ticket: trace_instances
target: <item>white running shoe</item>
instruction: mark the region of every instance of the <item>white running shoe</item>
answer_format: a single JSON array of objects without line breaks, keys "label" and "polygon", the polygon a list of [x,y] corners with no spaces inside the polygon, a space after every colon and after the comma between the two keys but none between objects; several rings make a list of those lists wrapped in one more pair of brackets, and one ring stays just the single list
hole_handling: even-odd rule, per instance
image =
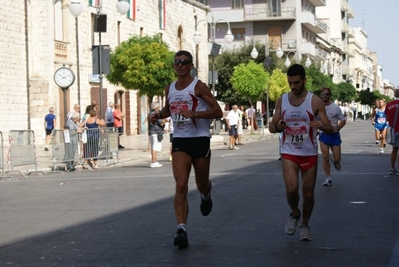
[{"label": "white running shoe", "polygon": [[326,178],[326,180],[323,184],[323,186],[331,186],[332,184],[332,180],[330,178]]},{"label": "white running shoe", "polygon": [[162,167],[162,164],[161,164],[157,162],[153,162],[152,164],[151,162],[151,168]]},{"label": "white running shoe", "polygon": [[383,148],[380,148],[380,149],[379,153],[383,154],[384,152]]},{"label": "white running shoe", "polygon": [[310,232],[310,227],[308,226],[303,226],[305,225],[301,226],[300,227],[300,240],[303,241],[311,241],[312,239]]}]

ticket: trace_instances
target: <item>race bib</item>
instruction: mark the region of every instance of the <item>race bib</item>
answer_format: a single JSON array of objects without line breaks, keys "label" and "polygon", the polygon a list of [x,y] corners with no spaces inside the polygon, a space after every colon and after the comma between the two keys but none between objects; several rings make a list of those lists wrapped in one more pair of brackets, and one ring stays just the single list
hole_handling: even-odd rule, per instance
[{"label": "race bib", "polygon": [[309,139],[309,135],[308,133],[305,125],[301,125],[303,126],[290,126],[286,128],[285,133],[287,137],[286,140],[291,143],[294,144],[298,144],[302,143],[308,139]]},{"label": "race bib", "polygon": [[189,108],[188,103],[172,103],[170,107],[171,115],[173,121],[179,122],[190,121],[190,119],[185,117],[181,115],[180,111],[183,110],[188,110]]},{"label": "race bib", "polygon": [[386,123],[386,119],[384,118],[377,118],[378,125],[379,124],[385,124]]}]

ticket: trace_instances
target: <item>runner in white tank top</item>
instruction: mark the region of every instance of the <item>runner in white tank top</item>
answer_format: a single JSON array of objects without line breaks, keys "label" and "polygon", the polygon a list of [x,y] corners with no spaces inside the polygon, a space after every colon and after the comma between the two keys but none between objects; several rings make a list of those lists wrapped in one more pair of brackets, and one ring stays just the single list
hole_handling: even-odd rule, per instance
[{"label": "runner in white tank top", "polygon": [[164,108],[158,113],[153,116],[152,120],[171,116],[173,121],[174,129],[172,144],[172,167],[176,185],[175,188],[174,207],[177,226],[177,230],[174,240],[174,245],[180,248],[185,248],[189,246],[186,225],[188,214],[188,202],[187,197],[190,172],[193,166],[195,173],[195,179],[196,185],[201,194],[201,199],[200,210],[203,216],[209,215],[212,209],[213,203],[211,197],[211,192],[212,184],[209,178],[211,153],[210,148],[210,133],[209,128],[211,119],[217,119],[223,116],[220,106],[212,94],[210,89],[201,81],[191,76],[190,72],[193,67],[193,56],[187,51],[181,50],[176,53],[174,57],[174,69],[179,79],[165,88],[166,103]]},{"label": "runner in white tank top", "polygon": [[171,83],[169,90],[168,97],[168,102],[170,106],[170,110],[174,128],[174,138],[184,137],[188,138],[199,137],[211,137],[209,129],[210,121],[209,119],[193,118],[187,118],[181,115],[180,110],[188,110],[194,112],[201,112],[209,110],[209,104],[202,99],[197,97],[194,92],[198,79],[194,78],[192,82],[188,86],[182,90],[175,89],[176,81]]},{"label": "runner in white tank top", "polygon": [[[314,205],[314,191],[317,173],[317,165],[318,157],[316,133],[317,129],[322,129],[325,134],[332,134],[333,129],[329,122],[326,112],[325,106],[321,99],[306,90],[305,86],[306,82],[306,76],[305,69],[300,64],[294,64],[287,70],[287,78],[291,92],[285,94],[277,100],[274,115],[269,127],[271,133],[283,133],[281,152],[282,156],[282,170],[286,191],[286,198],[291,210],[289,218],[285,226],[285,232],[289,235],[293,235],[302,216],[302,222],[300,226],[300,240],[312,240],[308,223],[312,213]],[[299,189],[301,187],[303,199],[302,214],[298,206],[300,198]],[[320,121],[315,120],[316,116],[320,117]],[[302,180],[298,179],[301,172]]]},{"label": "runner in white tank top", "polygon": [[316,134],[317,132],[314,127],[310,127],[310,121],[313,121],[315,117],[313,113],[311,102],[313,95],[312,93],[308,92],[304,102],[300,106],[296,107],[291,105],[288,100],[288,94],[284,94],[282,98],[281,120],[286,122],[287,127],[283,133],[281,144],[281,154],[287,154],[299,156],[303,156],[318,155],[318,144]]}]

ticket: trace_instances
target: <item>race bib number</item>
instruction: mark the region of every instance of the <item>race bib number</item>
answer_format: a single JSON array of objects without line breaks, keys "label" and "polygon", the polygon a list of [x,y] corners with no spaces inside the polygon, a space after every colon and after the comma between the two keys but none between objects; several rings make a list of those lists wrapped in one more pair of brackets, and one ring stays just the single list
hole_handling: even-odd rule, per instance
[{"label": "race bib number", "polygon": [[170,108],[172,120],[178,122],[190,121],[190,119],[185,117],[181,115],[180,111],[183,110],[188,110],[189,108],[188,104],[186,103],[178,103],[176,104],[171,104]]},{"label": "race bib number", "polygon": [[385,124],[386,120],[385,118],[377,118],[378,125],[379,124]]},{"label": "race bib number", "polygon": [[287,139],[290,143],[295,144],[303,143],[305,140],[309,138],[306,127],[305,125],[301,126],[291,126],[287,128],[286,127],[285,134],[290,137],[287,138]]}]

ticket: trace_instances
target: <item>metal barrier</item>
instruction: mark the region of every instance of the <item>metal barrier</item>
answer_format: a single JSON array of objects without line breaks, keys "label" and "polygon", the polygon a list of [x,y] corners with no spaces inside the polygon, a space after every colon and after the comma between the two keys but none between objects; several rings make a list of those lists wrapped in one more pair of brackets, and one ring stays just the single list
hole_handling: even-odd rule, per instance
[{"label": "metal barrier", "polygon": [[[68,164],[68,161],[71,166],[79,166],[91,170],[94,168],[99,168],[110,165],[115,165],[119,163],[118,146],[118,133],[116,128],[107,128],[92,129],[86,129],[83,133],[79,133],[75,130],[52,130],[52,138],[53,146],[52,151],[53,169],[58,171],[58,164],[63,163]],[[102,159],[101,163],[97,162]]]},{"label": "metal barrier", "polygon": [[44,172],[37,169],[37,164],[35,142],[35,136],[34,131],[30,130],[13,130],[9,132],[9,145],[10,145],[8,153],[8,161],[10,165],[11,170],[4,171],[5,173],[16,172],[20,173],[26,180],[28,178],[20,171],[13,168],[19,166],[31,165],[35,165],[35,171],[29,171],[28,174],[29,175],[34,172],[39,172],[45,174]]},{"label": "metal barrier", "polygon": [[6,169],[5,171],[6,165],[5,167],[4,152],[4,143],[3,134],[0,130],[0,144],[1,148],[0,155],[0,163],[1,173],[0,177],[4,179],[4,178],[8,178],[12,179],[12,177],[6,175]]}]

